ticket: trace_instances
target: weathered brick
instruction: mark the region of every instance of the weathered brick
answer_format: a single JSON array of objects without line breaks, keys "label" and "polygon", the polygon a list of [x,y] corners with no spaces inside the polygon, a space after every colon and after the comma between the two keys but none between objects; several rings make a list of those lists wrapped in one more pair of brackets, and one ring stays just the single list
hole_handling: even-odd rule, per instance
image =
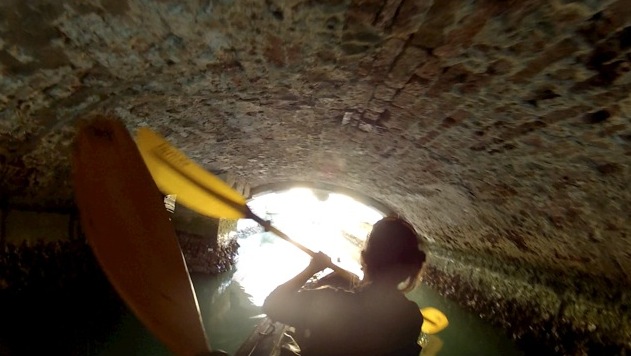
[{"label": "weathered brick", "polygon": [[383,113],[389,106],[389,103],[378,99],[373,98],[367,103],[365,107],[366,109],[379,114]]},{"label": "weathered brick", "polygon": [[403,49],[406,41],[396,38],[392,38],[385,41],[377,55],[373,64],[374,67],[388,71],[390,67],[399,54]]},{"label": "weathered brick", "polygon": [[394,21],[394,17],[401,4],[403,0],[386,0],[384,5],[377,17],[375,23],[375,27],[382,29],[390,28]]},{"label": "weathered brick", "polygon": [[418,139],[417,143],[424,146],[427,145],[439,136],[441,135],[441,130],[437,129],[435,129],[428,132],[423,136]]},{"label": "weathered brick", "polygon": [[373,96],[378,99],[385,101],[389,101],[393,98],[397,91],[396,89],[387,87],[388,86],[382,85],[378,85],[375,89]]},{"label": "weathered brick", "polygon": [[389,112],[390,112],[389,119],[379,122],[384,126],[392,130],[398,130],[403,131],[407,129],[411,125],[415,122],[415,115],[405,110],[398,107],[390,107]]},{"label": "weathered brick", "polygon": [[473,12],[460,20],[458,25],[446,35],[446,42],[453,46],[468,48],[471,44],[473,39],[484,27],[489,18],[490,18],[498,12],[502,6],[496,3],[486,1],[488,2],[478,2],[474,5],[476,6]]},{"label": "weathered brick", "polygon": [[434,80],[442,73],[443,69],[441,63],[439,59],[433,56],[428,56],[426,61],[421,64],[415,71],[415,73],[418,77],[426,79],[431,81]]},{"label": "weathered brick", "polygon": [[448,115],[449,117],[453,118],[456,123],[460,123],[473,115],[468,111],[461,109],[457,109],[456,111],[452,112]]},{"label": "weathered brick", "polygon": [[502,75],[510,73],[513,67],[514,67],[514,63],[510,60],[506,58],[500,58],[489,64],[487,69],[487,73],[493,75]]},{"label": "weathered brick", "polygon": [[288,46],[287,47],[285,51],[286,55],[286,60],[288,65],[297,64],[303,61],[304,58],[302,46],[299,44],[292,44]]},{"label": "weathered brick", "polygon": [[381,112],[377,112],[369,110],[367,110],[362,114],[362,118],[372,123],[376,123],[380,118],[381,116]]},{"label": "weathered brick", "polygon": [[582,21],[588,20],[588,19],[593,13],[586,4],[577,2],[563,4],[561,3],[557,3],[553,5],[553,11],[551,11],[551,15],[554,20],[554,24],[559,30],[565,28],[572,26],[577,26]]},{"label": "weathered brick", "polygon": [[574,40],[566,38],[547,48],[533,60],[526,64],[522,70],[515,74],[512,78],[514,81],[521,82],[529,79],[538,74],[548,66],[560,60],[568,57],[579,49]]},{"label": "weathered brick", "polygon": [[416,32],[421,24],[426,12],[430,7],[433,1],[431,0],[403,0],[400,6],[399,14],[398,14],[392,27],[392,34],[401,38],[406,38],[411,34]]},{"label": "weathered brick", "polygon": [[445,38],[444,29],[453,24],[455,20],[455,12],[459,5],[460,5],[458,0],[435,1],[429,10],[423,23],[414,35],[412,43],[417,46],[432,49],[438,47],[445,43]]},{"label": "weathered brick", "polygon": [[367,44],[375,44],[381,42],[382,36],[380,32],[370,27],[366,26],[367,27],[356,28],[352,28],[345,31],[342,36],[342,42],[353,42]]},{"label": "weathered brick", "polygon": [[554,110],[546,114],[542,117],[542,121],[543,121],[549,124],[559,122],[559,121],[571,119],[583,114],[589,110],[589,107],[581,105],[572,107]]},{"label": "weathered brick", "polygon": [[282,39],[278,36],[270,35],[267,39],[267,44],[264,51],[264,55],[269,62],[276,66],[284,66],[286,61],[284,49],[284,43]]},{"label": "weathered brick", "polygon": [[374,61],[373,57],[368,56],[364,56],[366,57],[361,58],[357,63],[356,71],[359,76],[366,78],[370,81],[372,81],[377,82],[374,80],[372,80],[371,73],[374,73],[374,69],[372,64]]},{"label": "weathered brick", "polygon": [[459,87],[460,92],[466,94],[472,94],[477,92],[484,87],[488,87],[491,82],[492,77],[490,75],[484,74],[473,73],[473,74],[468,75],[466,81],[461,85]]},{"label": "weathered brick", "polygon": [[432,53],[435,56],[442,59],[447,59],[455,57],[462,53],[465,50],[456,44],[446,44],[438,47],[433,50]]},{"label": "weathered brick", "polygon": [[[412,108],[413,110],[412,112],[419,114],[421,116],[432,117],[436,115],[440,116],[444,115],[441,107],[441,103],[440,103],[433,99],[425,96],[420,97]],[[451,107],[450,110],[454,107]]]},{"label": "weathered brick", "polygon": [[440,76],[429,90],[428,95],[432,96],[436,96],[443,92],[451,90],[455,85],[460,84],[465,84],[469,79],[471,74],[463,65],[459,64],[447,68]]},{"label": "weathered brick", "polygon": [[618,0],[613,3],[607,7],[606,11],[610,16],[612,24],[615,30],[631,25],[631,8],[630,4],[628,0]]},{"label": "weathered brick", "polygon": [[352,0],[348,8],[346,15],[346,26],[352,28],[356,26],[360,26],[363,27],[372,25],[376,18],[378,13],[382,6],[384,0]]},{"label": "weathered brick", "polygon": [[414,72],[416,67],[417,67],[426,60],[427,54],[425,50],[412,46],[408,46],[403,51],[401,55],[397,59],[388,76],[387,82],[389,86],[400,88],[408,81]]},{"label": "weathered brick", "polygon": [[427,88],[418,82],[414,81],[409,83],[408,83],[398,92],[396,96],[393,100],[393,105],[404,108],[409,108],[415,103],[418,98],[420,98]]}]

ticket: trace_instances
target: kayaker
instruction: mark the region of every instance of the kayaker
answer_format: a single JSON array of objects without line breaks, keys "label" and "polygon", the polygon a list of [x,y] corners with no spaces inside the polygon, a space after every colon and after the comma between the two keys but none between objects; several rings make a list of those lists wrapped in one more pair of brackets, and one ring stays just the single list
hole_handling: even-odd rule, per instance
[{"label": "kayaker", "polygon": [[328,287],[308,289],[302,287],[315,274],[327,268],[331,259],[323,253],[318,253],[304,270],[290,280],[276,288],[265,300],[263,311],[272,319],[294,327],[296,340],[300,347],[302,356],[317,355],[419,355],[421,349],[417,342],[423,320],[417,304],[407,299],[403,293],[414,288],[425,260],[425,254],[419,247],[418,237],[413,227],[401,218],[387,217],[377,222],[368,236],[365,247],[361,254],[364,277],[360,284],[352,290]]}]

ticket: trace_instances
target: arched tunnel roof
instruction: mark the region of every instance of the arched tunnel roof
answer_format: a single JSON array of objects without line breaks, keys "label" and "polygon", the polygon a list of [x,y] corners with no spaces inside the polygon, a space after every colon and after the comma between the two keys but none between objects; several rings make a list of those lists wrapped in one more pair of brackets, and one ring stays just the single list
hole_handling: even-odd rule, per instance
[{"label": "arched tunnel roof", "polygon": [[434,247],[505,258],[547,268],[573,269],[622,280],[631,280],[630,174],[631,140],[630,8],[625,1],[424,1],[178,1],[103,1],[31,2],[11,1],[0,4],[0,160],[2,196],[16,204],[59,206],[72,202],[69,155],[77,121],[96,111],[120,117],[132,132],[143,125],[153,128],[207,169],[233,172],[253,186],[289,181],[322,182],[361,192],[405,215]]}]

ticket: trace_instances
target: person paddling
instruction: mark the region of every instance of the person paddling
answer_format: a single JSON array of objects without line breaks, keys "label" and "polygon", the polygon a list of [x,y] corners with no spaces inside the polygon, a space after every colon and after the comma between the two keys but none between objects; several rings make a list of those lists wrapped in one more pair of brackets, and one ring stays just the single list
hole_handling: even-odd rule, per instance
[{"label": "person paddling", "polygon": [[375,223],[361,254],[364,277],[357,287],[349,290],[327,286],[313,289],[304,288],[305,283],[315,274],[327,268],[331,263],[330,258],[321,252],[316,254],[305,269],[287,282],[277,287],[265,300],[263,310],[271,319],[294,327],[296,339],[300,347],[302,356],[317,355],[418,355],[421,350],[418,340],[423,320],[417,304],[407,299],[404,294],[415,287],[426,257],[424,251],[419,248],[419,239],[413,227],[403,219],[395,217],[386,217]]}]

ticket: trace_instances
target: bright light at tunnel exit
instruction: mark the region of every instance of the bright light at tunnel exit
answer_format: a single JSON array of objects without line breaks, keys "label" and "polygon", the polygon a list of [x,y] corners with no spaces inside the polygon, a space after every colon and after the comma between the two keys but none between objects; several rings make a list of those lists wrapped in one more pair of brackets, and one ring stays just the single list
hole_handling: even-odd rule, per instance
[{"label": "bright light at tunnel exit", "polygon": [[[334,263],[362,277],[360,262],[360,252],[366,237],[375,222],[385,215],[376,209],[359,202],[345,195],[334,193],[328,194],[328,199],[320,200],[313,190],[306,188],[294,188],[289,190],[256,196],[248,204],[254,213],[271,221],[274,226],[313,251],[322,251],[331,257]],[[293,245],[271,233],[263,232],[239,239],[240,248],[233,281],[239,283],[246,293],[251,296],[251,301],[254,305],[261,306],[264,300],[275,287],[291,278],[308,265],[310,257]],[[241,219],[238,223],[237,230],[245,229],[256,225],[254,221]],[[332,272],[328,269],[324,273]]]}]

